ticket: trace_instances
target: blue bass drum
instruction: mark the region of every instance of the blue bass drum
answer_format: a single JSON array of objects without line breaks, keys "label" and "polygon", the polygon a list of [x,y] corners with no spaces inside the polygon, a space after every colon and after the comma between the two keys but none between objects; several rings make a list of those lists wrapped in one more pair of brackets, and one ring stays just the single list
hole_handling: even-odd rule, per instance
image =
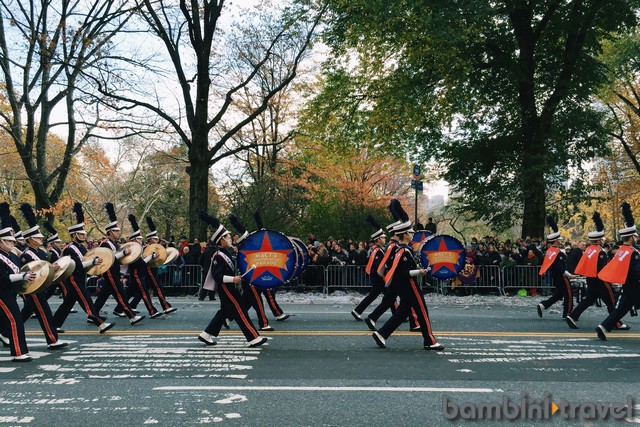
[{"label": "blue bass drum", "polygon": [[[250,234],[243,242],[238,251],[237,258],[237,263],[240,274],[246,274],[245,278],[254,286],[264,289],[270,289],[275,288],[292,279],[295,273],[298,262],[298,255],[292,241],[285,235],[276,231],[263,229]],[[255,268],[249,271],[253,265]]]},{"label": "blue bass drum", "polygon": [[414,256],[419,257],[420,249],[422,243],[433,236],[431,232],[424,230],[417,230],[414,234],[411,244]]},{"label": "blue bass drum", "polygon": [[295,237],[290,237],[294,244],[299,256],[298,255],[299,262],[297,263],[297,267],[295,273],[291,279],[294,280],[298,278],[306,269],[310,260],[310,256],[307,248],[305,244],[299,239]]},{"label": "blue bass drum", "polygon": [[423,268],[430,267],[432,276],[438,279],[445,280],[453,278],[459,274],[465,264],[465,252],[464,247],[461,242],[452,236],[444,235],[437,235],[424,241],[420,248],[420,258]]}]

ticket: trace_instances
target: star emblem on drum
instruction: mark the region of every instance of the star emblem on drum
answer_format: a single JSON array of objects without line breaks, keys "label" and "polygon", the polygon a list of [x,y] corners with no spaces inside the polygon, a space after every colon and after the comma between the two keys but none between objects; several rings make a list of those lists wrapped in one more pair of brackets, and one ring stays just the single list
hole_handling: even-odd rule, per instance
[{"label": "star emblem on drum", "polygon": [[249,281],[252,282],[263,274],[268,272],[281,281],[284,281],[281,270],[288,270],[286,265],[288,257],[292,250],[288,249],[273,249],[268,233],[265,234],[260,247],[256,250],[241,250],[240,252],[246,256],[246,261],[249,266],[254,265],[257,267],[252,271]]},{"label": "star emblem on drum", "polygon": [[424,250],[423,253],[426,254],[428,260],[431,267],[432,271],[436,271],[443,267],[453,272],[456,272],[456,265],[459,265],[460,254],[460,250],[452,250],[448,248],[444,239],[441,239],[437,250]]}]

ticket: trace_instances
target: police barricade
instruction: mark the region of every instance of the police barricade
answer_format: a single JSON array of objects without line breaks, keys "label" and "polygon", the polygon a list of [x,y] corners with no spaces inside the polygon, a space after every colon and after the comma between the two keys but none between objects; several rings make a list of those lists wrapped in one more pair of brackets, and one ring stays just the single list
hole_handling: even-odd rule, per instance
[{"label": "police barricade", "polygon": [[322,265],[308,265],[304,271],[293,280],[285,283],[278,289],[298,291],[304,292],[305,291],[313,291],[320,290],[326,294],[327,290],[326,286],[327,282],[326,277],[326,268]]},{"label": "police barricade", "polygon": [[189,293],[193,294],[197,292],[203,282],[202,273],[202,267],[199,265],[185,265],[181,266],[173,265],[160,265],[156,271],[156,278],[160,286],[165,289],[177,293]]},{"label": "police barricade", "polygon": [[539,274],[540,266],[516,265],[517,266],[504,267],[502,272],[503,276],[503,290],[506,295],[508,289],[512,289],[510,292],[516,293],[518,289],[523,289],[527,290],[528,295],[536,295],[539,293],[548,293],[554,289],[552,278],[549,271],[541,276]]},{"label": "police barricade", "polygon": [[357,265],[329,265],[326,270],[326,290],[328,294],[332,288],[348,289],[346,288],[361,288],[365,289],[370,286],[365,271],[365,266]]}]

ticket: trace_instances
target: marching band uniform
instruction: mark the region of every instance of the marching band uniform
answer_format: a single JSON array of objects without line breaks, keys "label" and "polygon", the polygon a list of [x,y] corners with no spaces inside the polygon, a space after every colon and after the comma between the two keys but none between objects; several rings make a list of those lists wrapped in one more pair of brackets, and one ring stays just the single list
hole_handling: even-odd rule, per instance
[{"label": "marching band uniform", "polygon": [[398,213],[403,222],[395,228],[394,234],[402,238],[393,259],[392,265],[385,277],[385,282],[391,282],[391,286],[396,289],[400,297],[400,303],[396,311],[386,323],[372,335],[378,346],[384,348],[389,337],[410,314],[411,308],[415,311],[423,338],[424,350],[444,351],[444,346],[438,343],[432,331],[428,312],[424,298],[414,277],[426,274],[427,269],[419,269],[415,261],[412,250],[409,245],[414,231],[406,213],[398,203]]},{"label": "marching band uniform", "polygon": [[116,325],[106,322],[104,318],[100,317],[86,288],[87,269],[94,265],[101,263],[101,259],[97,257],[91,260],[84,260],[84,256],[88,252],[83,243],[86,238],[86,232],[84,229],[84,215],[81,204],[76,202],[73,209],[76,214],[77,224],[67,228],[74,240],[63,250],[63,256],[69,256],[75,261],[75,268],[73,272],[66,281],[66,286],[68,291],[62,303],[58,308],[54,315],[54,322],[57,328],[61,328],[74,305],[78,301],[85,312],[97,327],[102,334]]},{"label": "marching band uniform", "polygon": [[[151,300],[147,284],[147,273],[148,275],[147,265],[151,260],[156,258],[157,254],[154,252],[143,259],[142,257],[129,264],[129,282],[127,299],[129,307],[135,307],[132,302],[134,298],[138,297],[143,300],[151,318],[156,318],[163,314],[155,308]],[[132,226],[133,232],[129,237],[129,241],[136,241],[142,245],[142,237],[136,217],[131,213],[128,218]],[[123,306],[119,305],[113,312],[115,315],[122,316]]]},{"label": "marching band uniform", "polygon": [[268,305],[271,311],[274,316],[276,321],[283,321],[289,318],[290,316],[289,314],[285,314],[282,309],[277,302],[275,297],[276,293],[276,289],[256,289],[260,295],[264,295]]},{"label": "marching band uniform", "polygon": [[596,333],[601,340],[607,340],[606,333],[611,331],[620,320],[635,306],[640,306],[640,253],[634,246],[638,239],[638,234],[629,203],[624,202],[621,206],[626,227],[618,231],[623,243],[609,263],[599,272],[598,276],[601,280],[613,283],[623,283],[622,293],[618,300],[614,309],[604,321],[596,327]]},{"label": "marching band uniform", "polygon": [[110,222],[105,228],[108,237],[101,243],[100,247],[104,247],[112,251],[115,256],[115,260],[109,269],[102,275],[104,283],[94,303],[97,313],[101,310],[109,296],[112,295],[129,319],[132,325],[139,323],[145,316],[136,315],[126,303],[125,294],[121,279],[120,267],[121,265],[119,260],[126,255],[125,251],[120,251],[118,240],[121,230],[118,223],[113,204],[109,202],[105,205],[110,221]]},{"label": "marching band uniform", "polygon": [[230,233],[217,219],[210,216],[205,212],[201,212],[199,217],[216,229],[210,239],[220,246],[213,257],[211,266],[205,282],[214,282],[220,297],[220,308],[204,331],[199,334],[198,339],[207,345],[216,345],[215,340],[227,318],[234,319],[239,326],[248,342],[249,346],[253,347],[262,345],[267,341],[266,337],[261,337],[252,322],[243,304],[241,296],[236,286],[243,278],[235,275],[236,266],[232,259]]},{"label": "marching band uniform", "polygon": [[3,344],[8,345],[14,362],[24,362],[31,361],[26,341],[24,325],[16,299],[17,293],[12,283],[24,280],[32,280],[35,276],[29,272],[20,273],[20,259],[10,250],[15,243],[8,204],[4,201],[0,206],[1,223],[0,228],[0,330],[3,340]]},{"label": "marching band uniform", "polygon": [[[65,347],[69,343],[58,340],[58,333],[54,325],[52,312],[44,292],[39,292],[30,294],[20,294],[24,301],[24,306],[21,312],[23,322],[26,322],[34,312],[44,333],[48,347],[51,349],[57,349]],[[20,207],[30,228],[24,231],[23,234],[27,241],[27,245],[22,254],[20,259],[23,264],[33,261],[48,260],[47,253],[38,246],[41,242],[34,239],[43,239],[44,237],[41,233],[31,206],[24,202]]]},{"label": "marching band uniform", "polygon": [[352,314],[357,320],[361,320],[361,316],[365,309],[381,294],[385,292],[384,280],[376,273],[384,256],[384,251],[383,247],[386,240],[386,236],[383,230],[375,220],[374,218],[369,215],[366,220],[377,230],[370,236],[375,243],[369,255],[368,261],[365,270],[370,282],[371,290],[367,296],[362,300],[352,312]]},{"label": "marching band uniform", "polygon": [[[44,223],[44,227],[48,230],[49,234],[46,241],[49,246],[48,249],[48,254],[49,262],[53,264],[61,257],[61,251],[58,244],[62,243],[57,232],[50,222],[46,221]],[[53,284],[43,292],[43,293],[48,300],[55,292],[58,287],[62,290],[63,295],[67,295],[67,290],[63,280]]]},{"label": "marching band uniform", "polygon": [[569,279],[576,277],[568,272],[566,267],[567,257],[565,252],[559,246],[562,239],[557,225],[551,216],[547,216],[547,222],[553,232],[546,237],[547,241],[550,245],[545,254],[542,266],[539,271],[539,275],[543,276],[547,271],[551,271],[555,292],[549,299],[545,300],[538,304],[537,309],[538,316],[542,317],[543,310],[547,309],[552,305],[563,298],[563,311],[562,318],[566,320],[567,315],[573,311],[573,293]]},{"label": "marching band uniform", "polygon": [[[586,277],[586,295],[566,318],[567,325],[573,329],[578,329],[576,322],[584,311],[592,305],[593,305],[599,297],[605,304],[609,313],[614,309],[615,301],[615,296],[610,282],[606,282],[598,278],[598,273],[608,264],[608,257],[606,251],[602,248],[601,244],[604,240],[604,225],[598,212],[594,212],[592,218],[596,226],[596,230],[588,233],[588,237],[591,241],[591,245],[587,247],[575,269],[576,274]],[[631,328],[620,322],[615,329],[629,329]]]},{"label": "marching band uniform", "polygon": [[[157,268],[147,265],[147,278],[149,279],[148,286],[153,289],[161,304],[164,314],[170,314],[178,310],[174,307],[165,299],[165,297],[162,288],[157,280],[156,274]],[[149,244],[155,244],[159,242],[159,238],[156,227],[151,217],[147,216],[146,219],[148,225],[151,231],[145,235]],[[139,299],[135,304],[136,306]]]}]

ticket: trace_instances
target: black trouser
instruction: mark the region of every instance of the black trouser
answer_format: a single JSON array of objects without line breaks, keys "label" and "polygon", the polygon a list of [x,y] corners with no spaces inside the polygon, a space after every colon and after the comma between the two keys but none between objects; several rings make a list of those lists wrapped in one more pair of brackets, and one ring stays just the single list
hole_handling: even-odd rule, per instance
[{"label": "black trouser", "polygon": [[615,306],[614,310],[611,311],[608,316],[601,324],[607,331],[611,331],[622,318],[630,311],[633,306],[640,307],[640,288],[637,286],[623,285],[622,293]]},{"label": "black trouser", "polygon": [[615,303],[615,296],[611,284],[603,281],[597,278],[592,278],[588,277],[587,282],[586,294],[584,297],[569,315],[572,319],[577,321],[582,313],[589,307],[595,303],[599,297],[605,304],[609,314],[614,309]]},{"label": "black trouser", "polygon": [[395,331],[411,312],[415,313],[424,341],[424,346],[436,344],[436,340],[432,332],[428,312],[424,298],[415,280],[412,277],[408,282],[402,284],[405,288],[400,291],[400,303],[396,311],[392,316],[377,332],[386,339]]},{"label": "black trouser", "polygon": [[21,312],[23,322],[26,322],[35,311],[36,316],[45,335],[45,337],[48,345],[58,341],[58,334],[55,326],[54,325],[53,315],[44,292],[34,294],[22,295],[24,302],[24,306]]},{"label": "black trouser", "polygon": [[243,333],[247,341],[251,341],[259,337],[258,332],[251,321],[245,308],[243,299],[233,283],[223,283],[217,285],[221,308],[217,312],[205,330],[205,332],[217,337],[226,319],[232,319],[236,321]]},{"label": "black trouser", "polygon": [[126,298],[125,291],[120,278],[120,273],[113,273],[109,270],[103,274],[104,282],[96,299],[94,302],[95,307],[98,312],[102,309],[108,298],[112,295],[118,304],[118,306],[123,308],[126,315],[129,319],[135,317],[135,315],[126,302]]},{"label": "black trouser", "polygon": [[264,295],[268,305],[272,313],[275,317],[279,317],[284,313],[283,311],[275,299],[276,289],[264,289],[256,288],[259,294]]},{"label": "black trouser", "polygon": [[94,306],[93,302],[85,286],[84,281],[78,280],[72,275],[69,278],[66,284],[67,292],[62,304],[58,308],[53,316],[55,327],[61,328],[76,302],[79,302],[81,307],[92,321],[98,326],[104,323],[104,319],[100,317]]},{"label": "black trouser", "polygon": [[9,339],[10,343],[11,356],[21,356],[28,353],[28,349],[25,334],[24,323],[21,318],[20,309],[16,300],[17,294],[11,283],[4,283],[0,285],[0,333]]},{"label": "black trouser", "polygon": [[562,317],[565,318],[573,309],[573,292],[571,288],[571,285],[567,277],[563,276],[562,275],[562,279],[554,277],[554,282],[555,290],[553,295],[548,299],[541,302],[546,310],[548,308],[553,304],[563,299],[563,312]]},{"label": "black trouser", "polygon": [[[399,296],[398,291],[393,285],[385,288],[385,295],[382,300],[380,304],[367,317],[375,322],[378,320],[380,316],[386,312],[390,308],[392,312],[392,316],[396,311],[398,307],[395,299]],[[408,315],[410,323],[410,328],[415,328],[419,326],[416,314],[412,309]]]},{"label": "black trouser", "polygon": [[245,283],[242,285],[243,291],[242,296],[245,302],[245,306],[247,313],[250,308],[254,308],[257,314],[258,318],[259,327],[262,328],[268,326],[268,322],[264,308],[261,296],[256,288],[252,285]]},{"label": "black trouser", "polygon": [[364,311],[380,294],[384,293],[385,289],[384,283],[379,283],[381,282],[375,283],[375,282],[371,284],[371,289],[369,293],[358,305],[354,310],[357,313],[361,315]]}]

